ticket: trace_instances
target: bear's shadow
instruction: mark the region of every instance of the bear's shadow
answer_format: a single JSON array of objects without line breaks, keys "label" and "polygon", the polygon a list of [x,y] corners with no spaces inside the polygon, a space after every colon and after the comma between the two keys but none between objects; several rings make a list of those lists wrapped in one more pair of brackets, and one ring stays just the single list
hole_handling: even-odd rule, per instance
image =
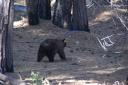
[{"label": "bear's shadow", "polygon": [[[54,62],[51,63],[55,63],[66,62],[73,62],[74,59],[70,57],[67,58],[67,60],[62,60],[57,56],[56,55]],[[47,57],[45,57],[42,61],[42,62],[49,63],[51,62],[49,62]]]}]

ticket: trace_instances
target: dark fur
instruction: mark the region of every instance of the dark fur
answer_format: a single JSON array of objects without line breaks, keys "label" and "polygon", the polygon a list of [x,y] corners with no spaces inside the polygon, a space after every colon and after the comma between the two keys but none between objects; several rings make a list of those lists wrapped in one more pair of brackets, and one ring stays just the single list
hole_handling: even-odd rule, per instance
[{"label": "dark fur", "polygon": [[63,41],[66,39],[61,40],[57,39],[47,39],[43,41],[40,45],[38,52],[37,62],[39,62],[44,58],[42,57],[47,56],[49,60],[49,62],[54,62],[54,57],[57,52],[62,60],[66,60],[65,53],[64,52],[64,48],[66,45],[67,44]]}]

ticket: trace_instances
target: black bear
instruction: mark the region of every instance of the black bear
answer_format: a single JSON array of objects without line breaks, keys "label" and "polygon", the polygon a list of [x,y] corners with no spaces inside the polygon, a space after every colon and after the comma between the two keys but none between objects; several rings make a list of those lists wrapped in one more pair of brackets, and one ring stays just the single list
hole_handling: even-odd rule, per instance
[{"label": "black bear", "polygon": [[62,39],[47,39],[45,40],[40,44],[38,52],[37,61],[38,62],[40,62],[44,56],[47,56],[49,60],[49,62],[54,62],[54,57],[57,52],[62,60],[66,60],[65,53],[64,54],[64,49],[66,46],[66,44],[65,39],[61,40]]}]

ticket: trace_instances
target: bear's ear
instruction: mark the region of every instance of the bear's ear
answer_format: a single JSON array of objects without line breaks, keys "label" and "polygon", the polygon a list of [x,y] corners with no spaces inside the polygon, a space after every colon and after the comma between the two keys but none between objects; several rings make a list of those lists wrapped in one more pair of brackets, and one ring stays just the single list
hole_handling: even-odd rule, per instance
[{"label": "bear's ear", "polygon": [[66,39],[62,39],[62,40],[64,43]]}]

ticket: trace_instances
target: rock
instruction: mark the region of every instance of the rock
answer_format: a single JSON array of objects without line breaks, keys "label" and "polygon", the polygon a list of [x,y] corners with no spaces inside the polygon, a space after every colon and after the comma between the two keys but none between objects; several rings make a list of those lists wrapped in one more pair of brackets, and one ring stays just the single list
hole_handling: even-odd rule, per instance
[{"label": "rock", "polygon": [[69,51],[72,53],[75,51],[71,50]]},{"label": "rock", "polygon": [[77,65],[79,64],[75,62],[70,65]]}]

